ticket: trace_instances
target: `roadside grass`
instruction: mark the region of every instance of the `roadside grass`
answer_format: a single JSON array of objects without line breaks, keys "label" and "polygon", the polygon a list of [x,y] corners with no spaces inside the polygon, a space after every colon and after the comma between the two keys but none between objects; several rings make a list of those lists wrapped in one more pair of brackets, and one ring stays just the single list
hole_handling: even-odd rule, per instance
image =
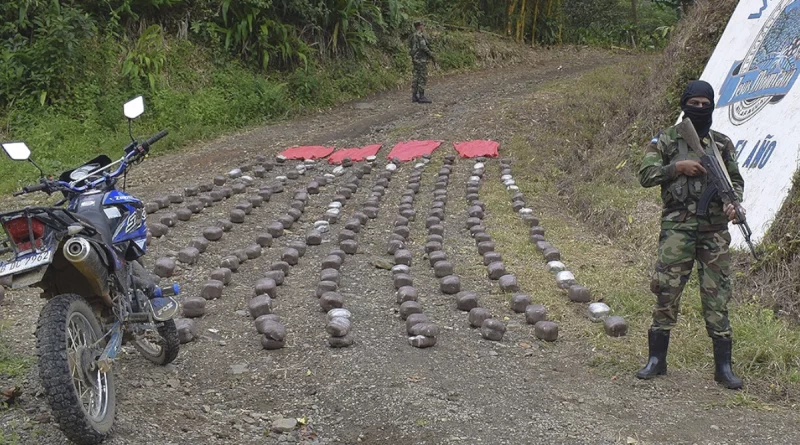
[{"label": "roadside grass", "polygon": [[34,362],[33,357],[18,354],[11,349],[5,340],[8,321],[0,321],[0,380],[16,380],[25,376]]},{"label": "roadside grass", "polygon": [[[593,300],[607,302],[614,314],[624,316],[630,326],[627,337],[617,338],[606,337],[601,324],[592,324],[586,317],[587,305],[570,303],[565,292],[558,289],[541,256],[529,240],[527,228],[511,207],[510,196],[499,180],[499,171],[489,171],[480,197],[487,205],[487,226],[507,264],[524,290],[531,293],[535,302],[546,304],[551,319],[559,322],[563,338],[586,338],[594,348],[590,364],[603,376],[634,372],[645,362],[647,354],[646,332],[650,325],[654,298],[649,289],[650,274],[655,260],[660,211],[659,191],[642,189],[633,176],[643,149],[633,150],[625,142],[603,147],[595,137],[622,108],[620,85],[635,86],[648,73],[646,67],[619,65],[595,70],[577,78],[554,82],[531,94],[519,110],[497,112],[517,134],[501,148],[502,155],[515,159],[512,168],[520,190],[546,230],[545,238],[562,252],[563,261],[579,282],[591,289]],[[749,406],[796,401],[800,391],[800,330],[754,300],[730,304],[730,315],[734,333],[734,368],[747,380],[745,392],[731,394],[730,406]],[[670,367],[711,378],[713,374],[713,353],[702,315],[696,272],[683,291],[680,321],[672,336],[669,354]],[[532,112],[536,118],[523,126],[515,117]],[[548,103],[546,109],[536,104]]]}]

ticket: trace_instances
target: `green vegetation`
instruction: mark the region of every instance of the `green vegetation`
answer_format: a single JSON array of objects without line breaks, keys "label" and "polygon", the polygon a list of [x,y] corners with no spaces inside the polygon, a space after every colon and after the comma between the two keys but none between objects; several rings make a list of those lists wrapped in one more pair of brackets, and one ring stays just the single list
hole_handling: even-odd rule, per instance
[{"label": "green vegetation", "polygon": [[694,1],[647,0],[527,0],[483,1],[467,0],[427,0],[430,12],[443,21],[477,29],[497,31],[520,42],[548,45],[567,43],[609,46],[613,45],[652,49],[661,48],[666,44],[681,11]]},{"label": "green vegetation", "polygon": [[[669,28],[675,21],[674,8],[659,9],[651,0],[594,0],[577,2],[546,0],[488,2],[481,0],[198,0],[8,0],[0,6],[0,139],[26,140],[34,150],[35,158],[51,173],[99,152],[116,150],[126,141],[126,127],[120,112],[120,103],[144,93],[149,108],[136,130],[143,135],[167,127],[172,135],[158,147],[160,152],[232,130],[290,116],[307,109],[316,109],[406,83],[410,68],[405,41],[416,18],[431,17],[429,31],[443,71],[467,69],[483,63],[476,47],[487,35],[461,32],[461,27],[486,29],[512,36],[518,41],[549,44],[566,42],[659,47],[664,41],[628,39],[617,31],[633,24],[636,35],[651,35],[656,25]],[[33,179],[33,171],[0,162],[0,193]],[[597,8],[612,11],[601,17],[603,25],[591,16]],[[508,54],[508,47],[483,54]],[[631,17],[626,8],[639,11]]]},{"label": "green vegetation", "polygon": [[[308,2],[230,1],[185,2],[173,0],[155,0],[70,3],[17,0],[1,4],[0,50],[0,140],[24,140],[34,149],[34,156],[47,172],[55,173],[99,153],[117,151],[127,141],[127,125],[121,114],[121,103],[143,93],[149,109],[135,127],[140,136],[166,127],[172,133],[156,150],[162,152],[226,132],[291,116],[309,109],[318,109],[407,83],[410,64],[404,39],[410,30],[413,1],[389,0],[382,2],[355,1],[321,2],[313,9]],[[467,69],[481,64],[478,47],[490,44],[497,59],[513,56],[516,49],[500,40],[458,31],[443,31],[431,29],[442,71]],[[3,161],[0,165],[0,193],[36,179],[34,170]]]}]

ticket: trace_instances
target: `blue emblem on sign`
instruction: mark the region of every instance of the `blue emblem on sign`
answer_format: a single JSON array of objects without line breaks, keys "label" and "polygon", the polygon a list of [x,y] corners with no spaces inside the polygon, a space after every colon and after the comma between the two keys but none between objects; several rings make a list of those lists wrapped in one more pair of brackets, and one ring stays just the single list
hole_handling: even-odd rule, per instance
[{"label": "blue emblem on sign", "polygon": [[721,88],[718,107],[730,106],[729,113],[730,122],[736,125],[741,125],[749,120],[771,103],[777,103],[789,92],[800,75],[800,0],[782,0],[769,17],[748,51],[744,59],[734,63]]}]

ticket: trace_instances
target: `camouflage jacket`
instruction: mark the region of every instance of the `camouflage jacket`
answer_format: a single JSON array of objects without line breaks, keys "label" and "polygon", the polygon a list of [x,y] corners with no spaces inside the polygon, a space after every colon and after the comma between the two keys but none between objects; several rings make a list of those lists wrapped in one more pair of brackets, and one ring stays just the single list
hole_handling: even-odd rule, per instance
[{"label": "camouflage jacket", "polygon": [[[698,202],[706,187],[707,175],[691,177],[678,174],[675,163],[683,159],[699,161],[699,155],[689,148],[675,127],[671,127],[652,140],[646,149],[644,158],[638,174],[641,185],[645,187],[661,186],[661,194],[663,205],[661,225],[663,229],[688,230],[722,230],[727,228],[728,218],[724,213],[722,200],[717,195],[709,204],[707,216],[700,217],[696,214]],[[735,151],[732,142],[726,135],[712,130],[709,136],[702,138],[703,148],[708,148],[713,141],[721,154],[733,186],[741,202],[744,186],[744,181],[740,173],[734,155]],[[713,154],[709,149],[707,154]]]},{"label": "camouflage jacket", "polygon": [[409,52],[413,62],[416,63],[425,63],[433,58],[433,54],[428,45],[427,39],[421,31],[416,31],[410,36],[409,47]]}]

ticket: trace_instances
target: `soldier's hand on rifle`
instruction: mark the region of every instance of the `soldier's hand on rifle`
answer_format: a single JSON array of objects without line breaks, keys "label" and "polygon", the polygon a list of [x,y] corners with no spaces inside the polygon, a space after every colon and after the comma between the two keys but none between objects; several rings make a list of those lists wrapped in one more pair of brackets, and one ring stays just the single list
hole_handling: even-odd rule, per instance
[{"label": "soldier's hand on rifle", "polygon": [[[723,210],[728,217],[731,222],[737,223],[737,215],[736,208],[731,204],[729,203],[725,205]],[[743,207],[739,206],[739,211],[743,217],[746,213]]]},{"label": "soldier's hand on rifle", "polygon": [[676,162],[676,168],[678,173],[687,176],[696,176],[701,175],[706,173],[706,169],[699,162],[692,160],[685,160]]}]

